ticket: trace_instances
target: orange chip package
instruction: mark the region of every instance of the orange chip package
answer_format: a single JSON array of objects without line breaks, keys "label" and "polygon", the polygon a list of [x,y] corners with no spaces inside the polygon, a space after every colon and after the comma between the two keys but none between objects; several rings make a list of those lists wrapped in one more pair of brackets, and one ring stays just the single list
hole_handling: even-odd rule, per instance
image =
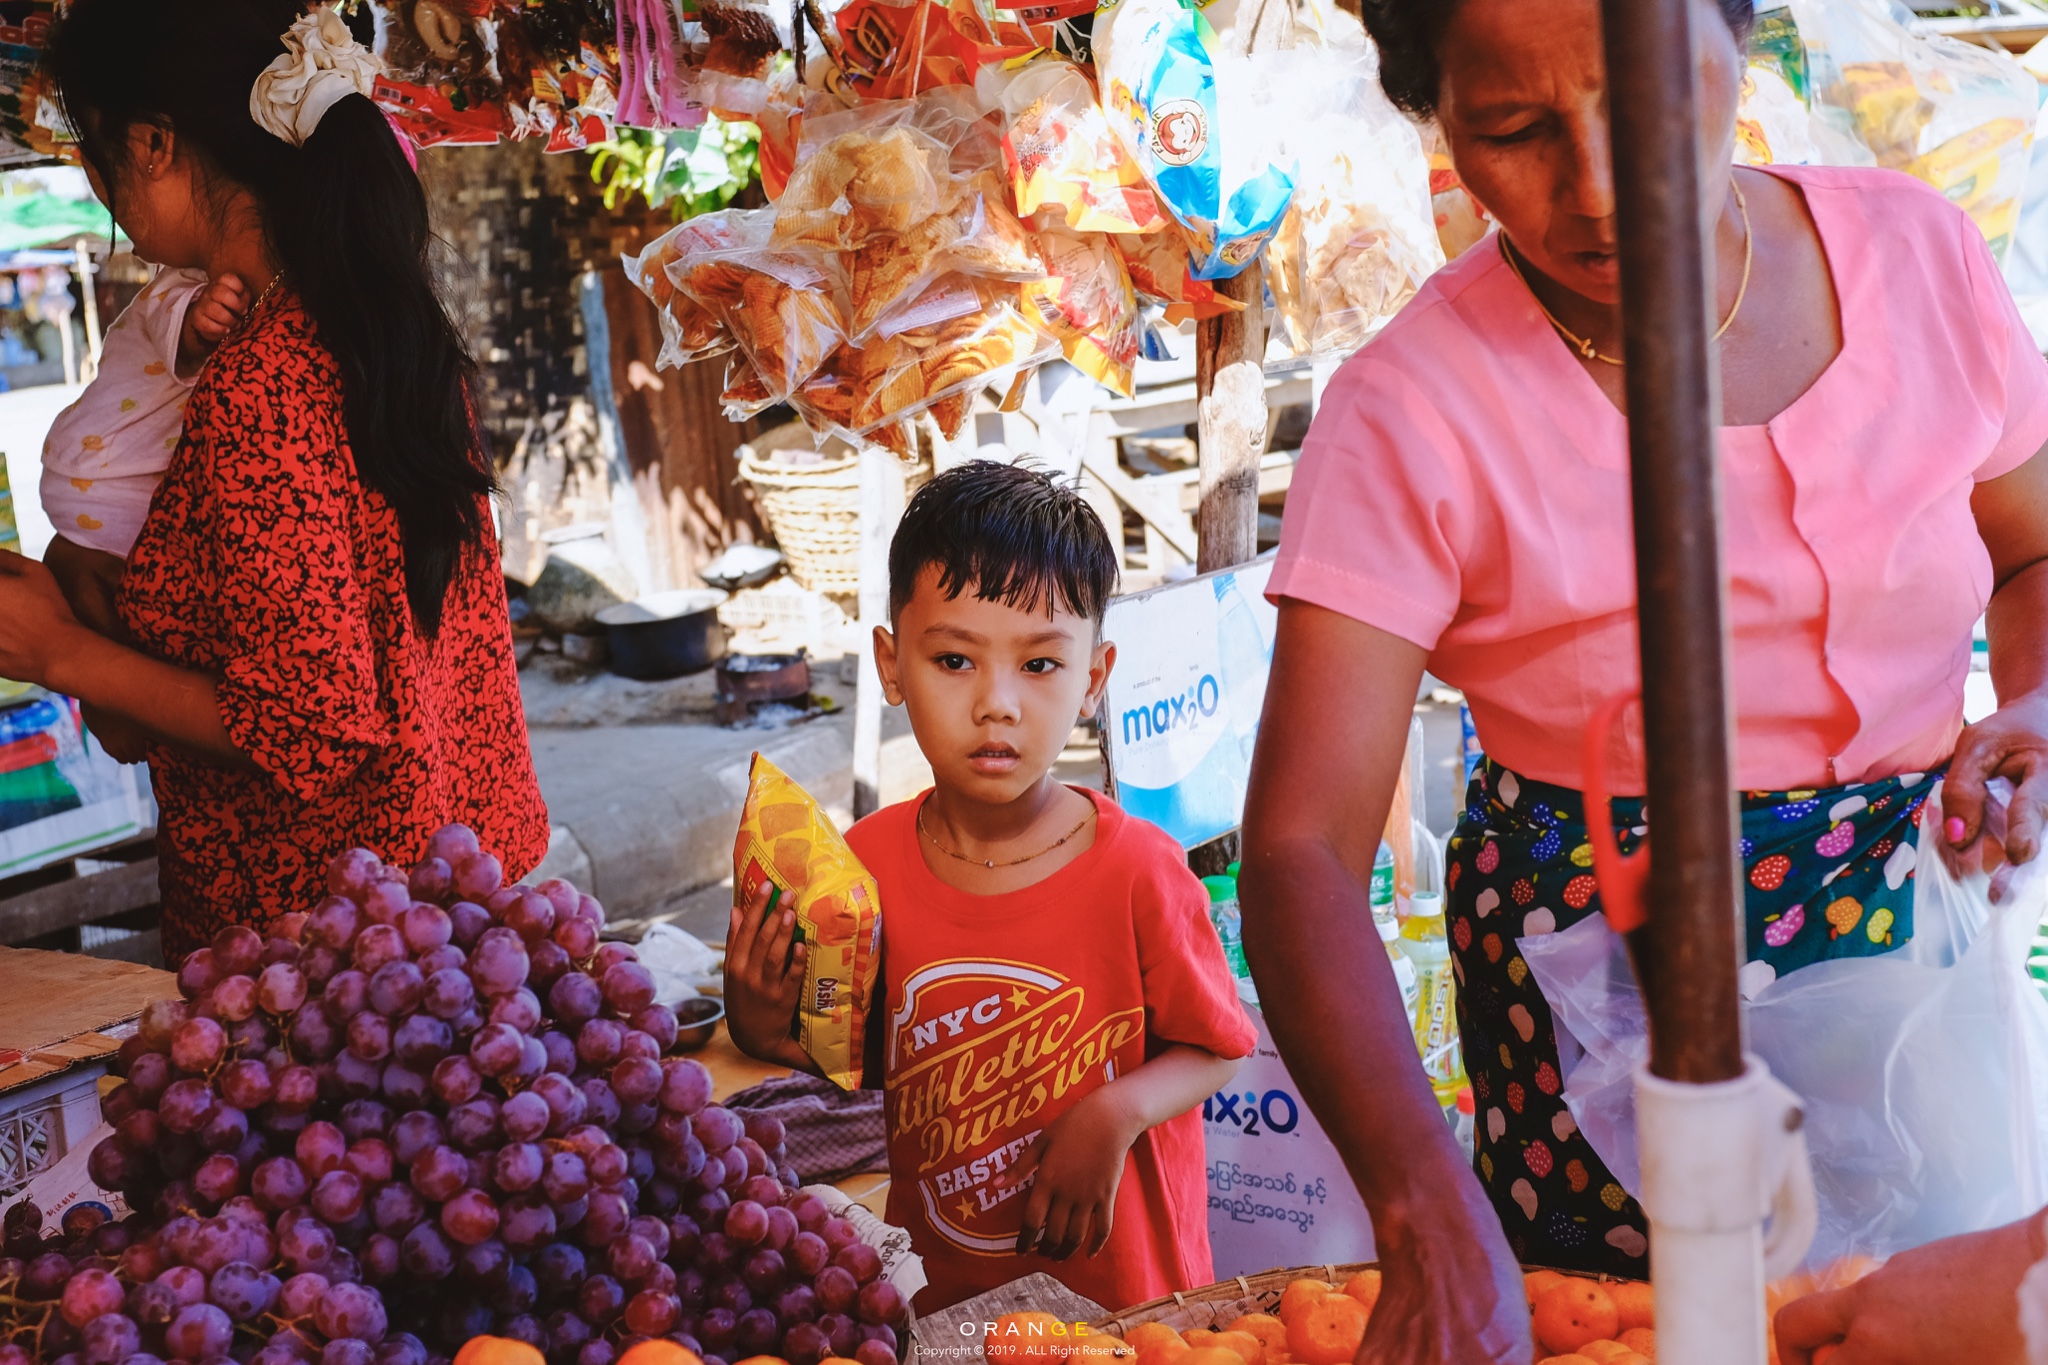
[{"label": "orange chip package", "polygon": [[764,884],[771,884],[770,914],[785,906],[795,910],[797,939],[807,945],[804,990],[792,1033],[828,1080],[848,1091],[860,1086],[866,1017],[876,983],[880,954],[880,904],[876,884],[814,798],[757,752],[752,761],[749,786],[735,846],[735,899],[742,905]]},{"label": "orange chip package", "polygon": [[1065,225],[1077,231],[1142,234],[1160,231],[1170,221],[1139,167],[1114,132],[1086,76],[1072,63],[1044,58],[1028,67],[1003,93],[1006,126],[1002,146],[1019,214],[1028,217],[1043,208],[1064,215]]}]

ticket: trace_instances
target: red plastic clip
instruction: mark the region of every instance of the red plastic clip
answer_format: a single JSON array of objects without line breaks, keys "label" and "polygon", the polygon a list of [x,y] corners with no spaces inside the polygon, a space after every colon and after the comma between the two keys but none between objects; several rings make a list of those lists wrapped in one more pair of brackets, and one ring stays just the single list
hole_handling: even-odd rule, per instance
[{"label": "red plastic clip", "polygon": [[1608,924],[1618,933],[1627,934],[1647,923],[1646,890],[1650,869],[1650,853],[1647,835],[1634,855],[1622,856],[1613,828],[1607,777],[1607,757],[1612,729],[1623,710],[1641,699],[1635,694],[1623,694],[1603,704],[1590,721],[1584,735],[1584,801],[1589,840],[1593,853],[1594,871]]}]

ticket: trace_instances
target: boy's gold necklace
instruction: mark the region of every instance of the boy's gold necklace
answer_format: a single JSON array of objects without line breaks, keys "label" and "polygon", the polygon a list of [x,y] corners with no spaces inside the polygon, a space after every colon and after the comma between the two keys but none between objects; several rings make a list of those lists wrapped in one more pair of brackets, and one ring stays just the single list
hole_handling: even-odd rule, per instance
[{"label": "boy's gold necklace", "polygon": [[947,847],[926,826],[923,821],[924,805],[919,806],[915,818],[918,830],[939,851],[954,859],[991,870],[1016,866],[1047,856],[1081,833],[1096,813],[1092,808],[1073,829],[1049,846],[1025,857],[999,862],[992,860],[974,859]]}]

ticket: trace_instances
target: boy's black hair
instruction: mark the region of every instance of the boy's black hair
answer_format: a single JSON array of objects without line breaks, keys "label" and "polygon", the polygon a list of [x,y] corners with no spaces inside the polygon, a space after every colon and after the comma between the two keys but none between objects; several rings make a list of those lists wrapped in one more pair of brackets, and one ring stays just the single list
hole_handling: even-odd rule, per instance
[{"label": "boy's black hair", "polygon": [[889,559],[891,620],[901,613],[926,568],[938,568],[938,588],[949,601],[971,588],[978,598],[1051,615],[1056,606],[1099,624],[1118,581],[1119,556],[1095,511],[1078,493],[1030,467],[977,460],[942,473],[914,494],[892,542]]}]

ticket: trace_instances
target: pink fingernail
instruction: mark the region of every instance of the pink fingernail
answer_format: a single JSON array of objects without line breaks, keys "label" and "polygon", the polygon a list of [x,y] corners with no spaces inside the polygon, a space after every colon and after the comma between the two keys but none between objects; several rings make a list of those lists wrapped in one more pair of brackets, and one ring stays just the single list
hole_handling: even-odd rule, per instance
[{"label": "pink fingernail", "polygon": [[1963,842],[1967,833],[1967,826],[1963,818],[1958,816],[1952,816],[1947,820],[1944,828],[1948,838],[1953,843],[1959,844]]}]

